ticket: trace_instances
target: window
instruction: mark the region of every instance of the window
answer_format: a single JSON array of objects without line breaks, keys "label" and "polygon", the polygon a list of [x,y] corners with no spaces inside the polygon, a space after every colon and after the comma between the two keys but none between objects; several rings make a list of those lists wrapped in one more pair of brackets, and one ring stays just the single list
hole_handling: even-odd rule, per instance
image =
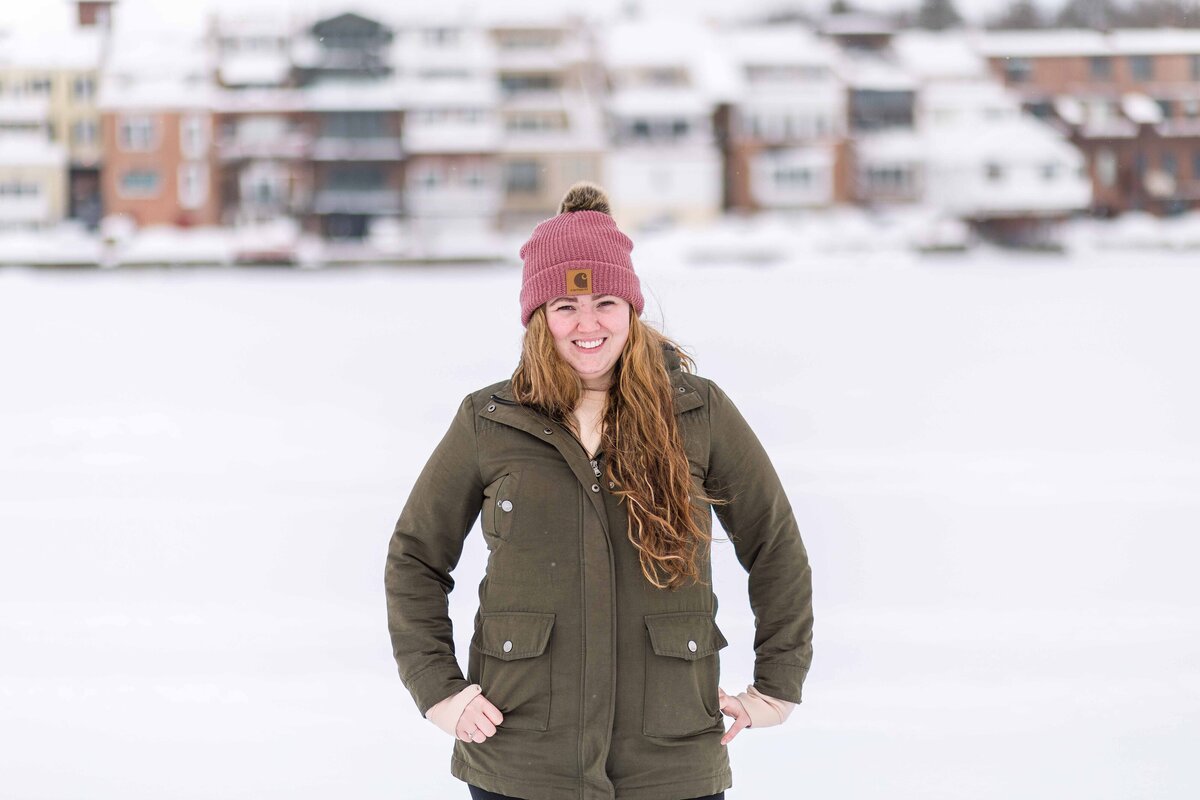
[{"label": "window", "polygon": [[428,190],[432,190],[436,189],[444,182],[442,174],[433,166],[426,166],[418,175],[417,180],[417,184],[421,189]]},{"label": "window", "polygon": [[470,188],[482,188],[485,184],[485,179],[482,167],[478,165],[474,165],[467,168],[464,173],[463,183]]},{"label": "window", "polygon": [[1054,180],[1058,174],[1058,164],[1054,163],[1043,164],[1041,170],[1041,174],[1044,181],[1049,182]]},{"label": "window", "polygon": [[437,27],[424,29],[423,34],[423,39],[426,44],[437,46],[445,46],[457,44],[459,40],[459,30],[454,28],[444,27]]},{"label": "window", "polygon": [[154,118],[147,116],[129,116],[120,118],[118,125],[118,140],[120,149],[126,151],[147,151],[155,149],[157,145],[156,125]]},{"label": "window", "polygon": [[1116,184],[1117,172],[1117,161],[1115,153],[1110,149],[1105,148],[1098,151],[1096,155],[1095,165],[1096,177],[1102,187],[1111,187]]},{"label": "window", "polygon": [[1141,81],[1151,80],[1154,76],[1153,63],[1153,57],[1145,55],[1139,55],[1135,56],[1129,56],[1129,66],[1132,78]]},{"label": "window", "polygon": [[811,171],[804,167],[777,167],[774,171],[773,177],[776,187],[780,189],[806,189],[811,186],[813,177]]},{"label": "window", "polygon": [[906,168],[899,165],[892,166],[872,166],[867,169],[866,179],[869,187],[876,190],[899,191],[905,191],[910,188],[912,181],[911,172]]},{"label": "window", "polygon": [[1173,111],[1174,105],[1172,101],[1168,99],[1158,99],[1154,101],[1158,104],[1164,120],[1170,120],[1173,116]]},{"label": "window", "polygon": [[180,165],[178,173],[178,198],[181,207],[191,210],[199,209],[207,202],[209,191],[209,172],[207,164],[197,163],[186,163]]},{"label": "window", "polygon": [[74,123],[71,130],[72,143],[78,147],[90,147],[97,144],[97,130],[96,123],[92,120],[81,120]]},{"label": "window", "polygon": [[389,131],[385,113],[379,112],[347,112],[329,114],[325,116],[323,129],[326,136],[333,138],[361,139],[368,138],[386,137]]},{"label": "window", "polygon": [[18,200],[26,198],[36,198],[40,193],[40,187],[34,183],[25,183],[18,180],[0,182],[0,202],[10,200]]},{"label": "window", "polygon": [[1003,67],[1006,80],[1010,83],[1024,83],[1030,79],[1032,71],[1032,64],[1027,58],[1015,57],[1005,57]]},{"label": "window", "polygon": [[52,82],[49,77],[39,76],[27,80],[26,86],[26,90],[29,94],[42,95],[49,95],[52,91]]},{"label": "window", "polygon": [[119,192],[123,197],[136,198],[145,198],[157,196],[160,188],[160,177],[158,171],[146,169],[135,169],[124,172],[121,176],[119,182]]},{"label": "window", "polygon": [[1200,54],[1192,54],[1190,57],[1190,72],[1191,80],[1196,81],[1200,81]]},{"label": "window", "polygon": [[1144,152],[1139,152],[1135,154],[1134,169],[1139,185],[1144,178],[1146,169],[1146,157]]},{"label": "window", "polygon": [[1193,153],[1192,164],[1192,175],[1194,180],[1200,180],[1200,148]]},{"label": "window", "polygon": [[534,193],[540,190],[540,165],[534,161],[515,161],[506,165],[505,176],[505,188],[508,193]]},{"label": "window", "polygon": [[1004,179],[1004,170],[1001,164],[993,162],[986,164],[985,170],[987,179],[991,182],[998,182]]},{"label": "window", "polygon": [[73,99],[78,102],[83,103],[90,103],[93,99],[95,95],[95,80],[90,76],[77,76],[73,82],[72,87]]},{"label": "window", "polygon": [[1163,171],[1169,175],[1174,179],[1178,179],[1178,162],[1176,156],[1172,153],[1163,153],[1161,162]]},{"label": "window", "polygon": [[689,128],[689,123],[685,120],[675,120],[672,124],[672,133],[675,138],[683,138],[688,134]]},{"label": "window", "polygon": [[650,138],[650,126],[647,120],[636,120],[632,126],[632,134],[634,139],[646,139]]},{"label": "window", "polygon": [[1094,80],[1110,80],[1112,76],[1112,69],[1111,58],[1104,56],[1096,56],[1089,59],[1089,71],[1090,77]]},{"label": "window", "polygon": [[202,115],[185,115],[181,121],[180,133],[181,137],[181,152],[185,158],[195,159],[204,157],[208,147],[208,120]]}]

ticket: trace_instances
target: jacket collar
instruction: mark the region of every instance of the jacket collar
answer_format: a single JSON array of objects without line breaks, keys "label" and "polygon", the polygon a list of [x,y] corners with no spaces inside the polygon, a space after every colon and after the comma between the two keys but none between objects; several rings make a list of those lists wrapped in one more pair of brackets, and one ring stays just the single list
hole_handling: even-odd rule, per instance
[{"label": "jacket collar", "polygon": [[[677,350],[671,344],[664,344],[662,348],[664,364],[668,372],[675,397],[677,414],[702,406],[703,401],[693,385],[685,380]],[[495,396],[509,403],[515,402],[511,389],[511,380],[504,382],[500,388],[494,392]]]}]

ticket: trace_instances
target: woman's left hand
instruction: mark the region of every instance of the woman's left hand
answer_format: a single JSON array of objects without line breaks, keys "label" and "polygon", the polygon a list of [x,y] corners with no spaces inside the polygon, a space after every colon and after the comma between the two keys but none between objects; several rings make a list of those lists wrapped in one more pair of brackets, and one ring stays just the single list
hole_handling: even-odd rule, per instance
[{"label": "woman's left hand", "polygon": [[732,741],[741,730],[750,726],[751,720],[749,715],[738,698],[727,694],[719,687],[720,710],[726,715],[735,719],[734,724],[729,728],[721,739],[721,744],[725,745]]}]

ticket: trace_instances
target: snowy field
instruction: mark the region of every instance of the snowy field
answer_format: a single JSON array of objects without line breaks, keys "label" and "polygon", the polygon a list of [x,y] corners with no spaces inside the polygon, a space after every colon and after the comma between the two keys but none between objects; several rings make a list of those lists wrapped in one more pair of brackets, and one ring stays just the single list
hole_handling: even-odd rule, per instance
[{"label": "snowy field", "polygon": [[[789,488],[815,572],[815,657],[802,704],[784,727],[742,733],[732,744],[733,800],[797,797],[831,800],[1194,799],[1200,792],[1194,756],[1200,741],[1200,446],[1200,265],[1195,257],[1140,254],[1070,260],[982,252],[939,258],[876,254],[798,260],[765,268],[683,267],[670,249],[649,243],[634,250],[653,319],[688,346],[754,425]],[[395,673],[386,628],[382,575],[387,540],[411,484],[465,393],[510,374],[519,348],[518,271],[507,266],[439,269],[264,270],[0,271],[0,798],[109,800],[466,798],[466,787],[448,775],[452,740],[421,718]],[[725,690],[743,691],[751,677],[753,633],[742,570],[725,542],[716,551]],[[452,598],[461,658],[465,655],[485,548],[472,534]]]}]

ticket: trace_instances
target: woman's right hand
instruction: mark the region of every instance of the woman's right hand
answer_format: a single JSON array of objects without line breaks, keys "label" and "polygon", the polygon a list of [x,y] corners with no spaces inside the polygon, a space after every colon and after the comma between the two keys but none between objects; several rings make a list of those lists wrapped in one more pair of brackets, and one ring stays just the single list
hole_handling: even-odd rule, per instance
[{"label": "woman's right hand", "polygon": [[503,722],[503,715],[497,707],[488,700],[483,694],[478,694],[464,709],[456,726],[457,737],[464,742],[481,743],[495,734],[498,726]]}]

